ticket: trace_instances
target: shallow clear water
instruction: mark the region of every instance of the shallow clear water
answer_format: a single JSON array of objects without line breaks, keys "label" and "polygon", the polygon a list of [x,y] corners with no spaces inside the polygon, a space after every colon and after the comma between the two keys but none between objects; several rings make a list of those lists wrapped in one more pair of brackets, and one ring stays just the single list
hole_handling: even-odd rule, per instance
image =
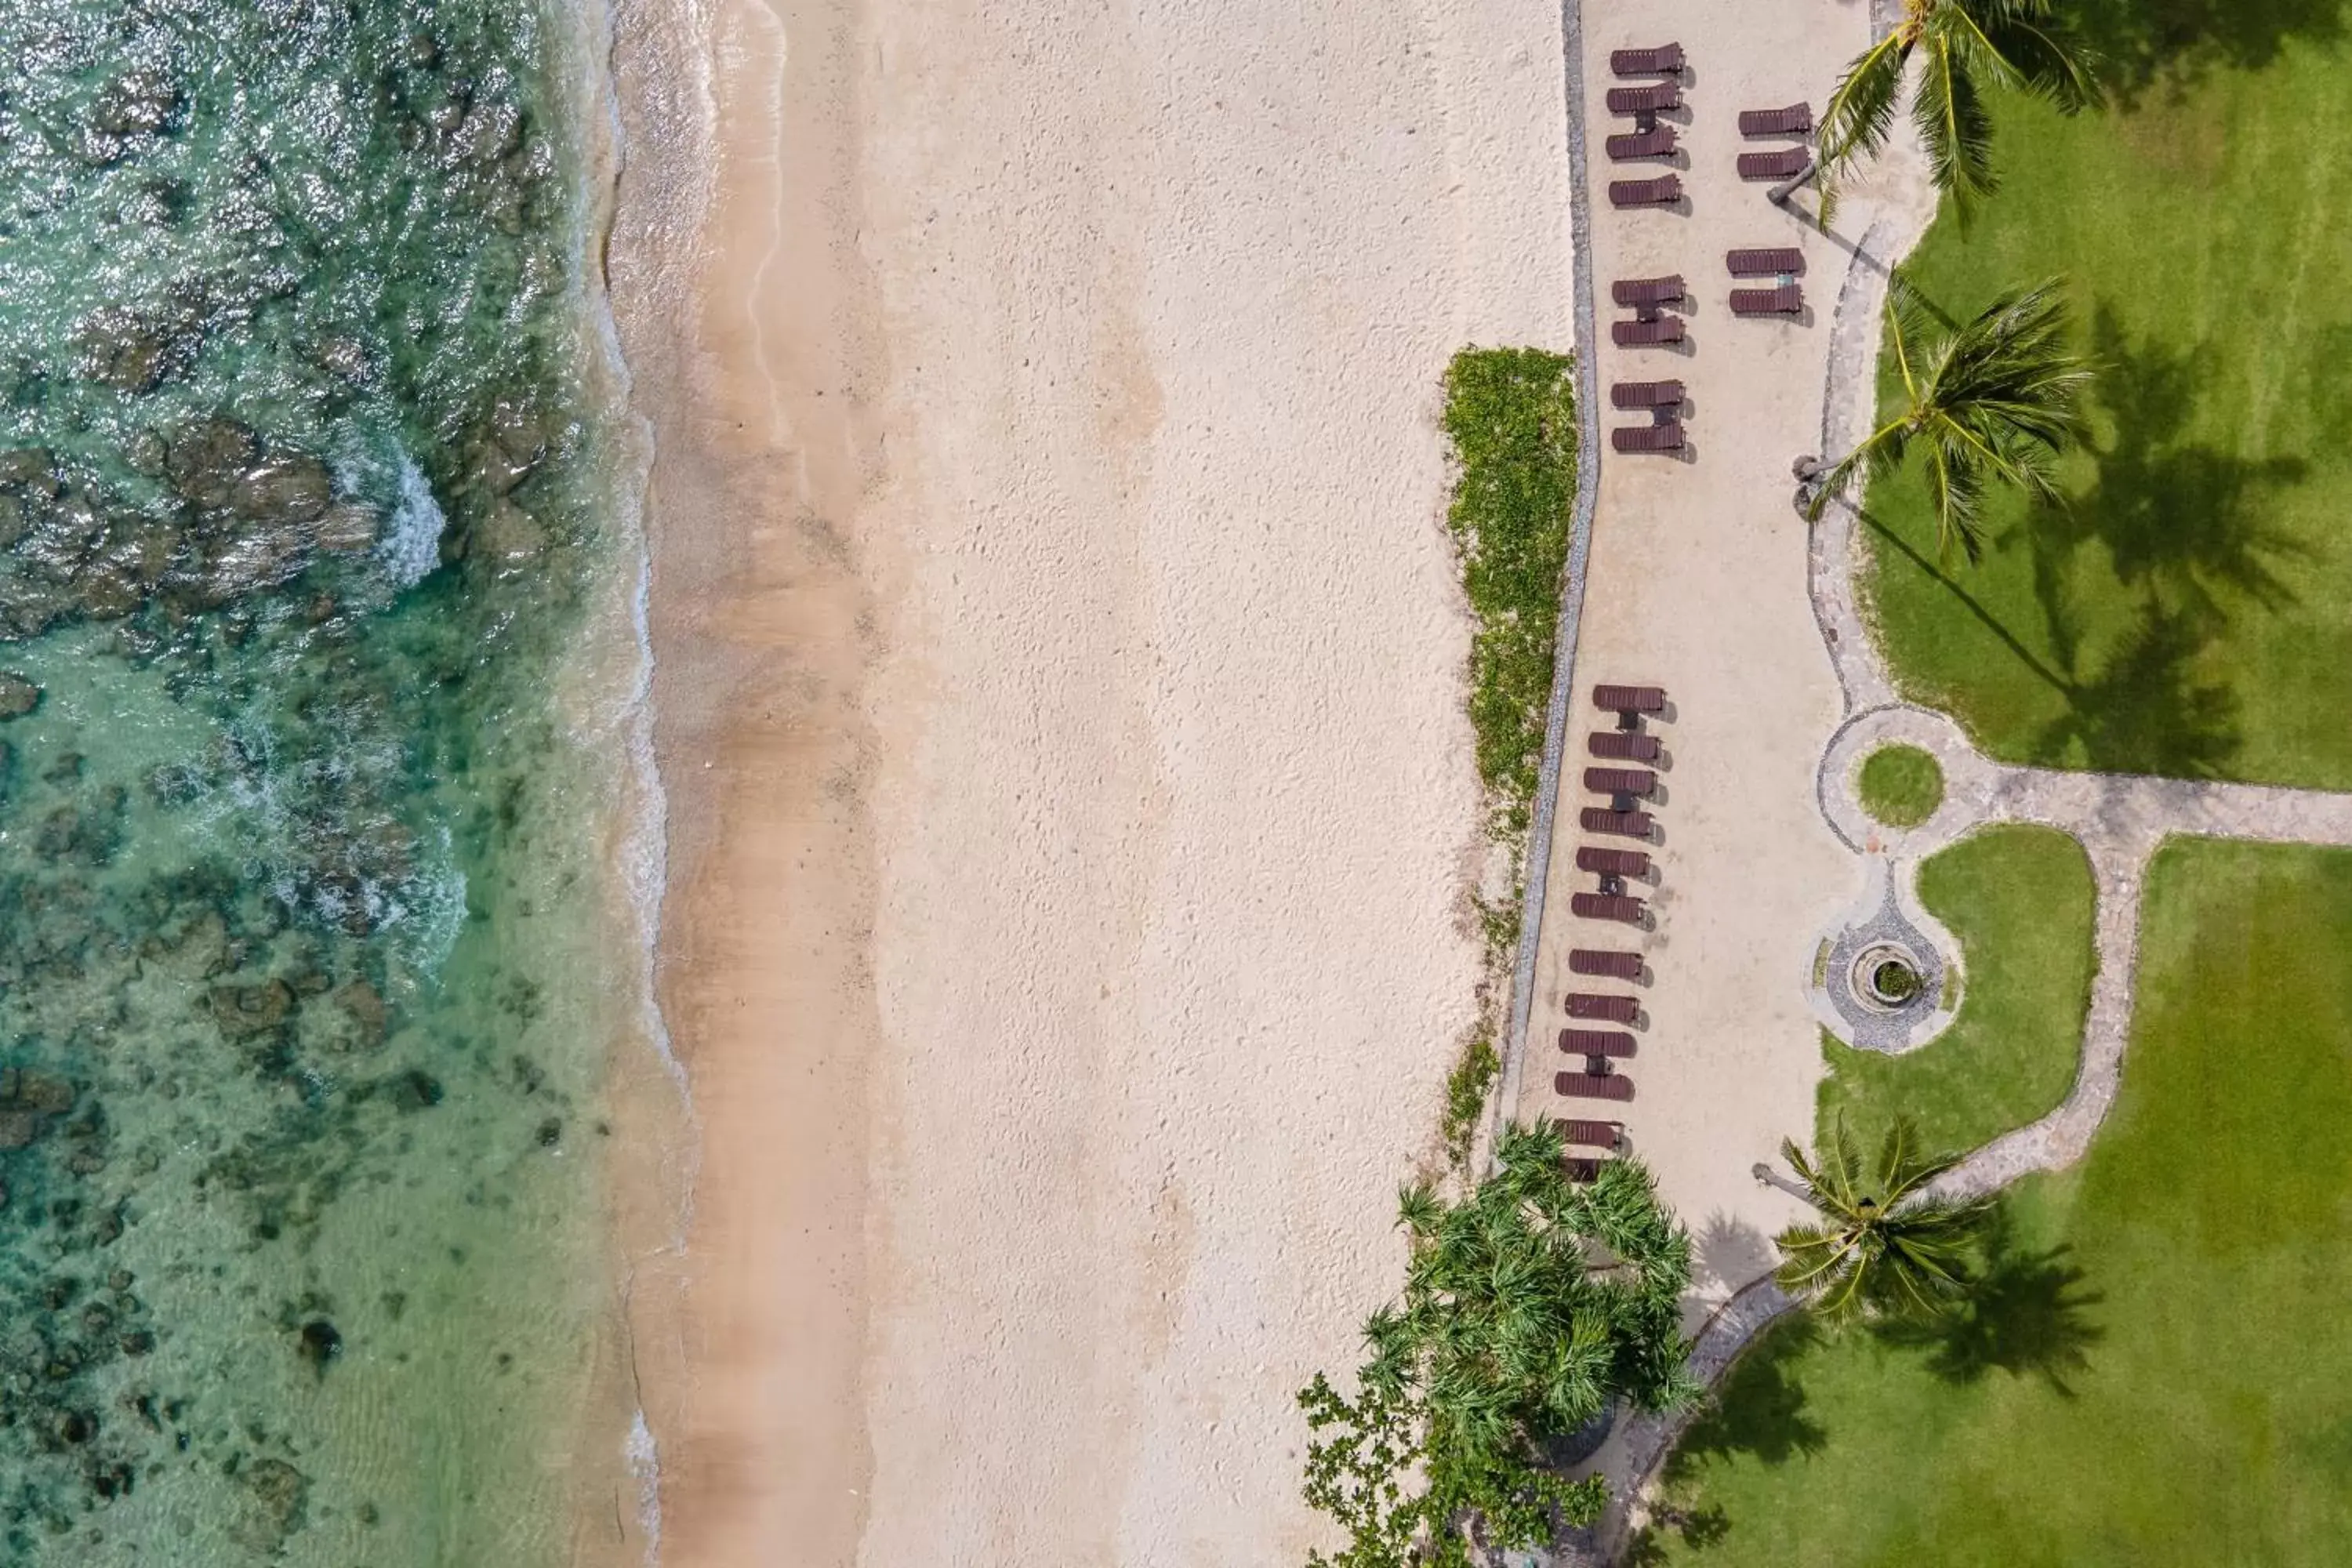
[{"label": "shallow clear water", "polygon": [[0,1560],[12,1563],[530,1564],[566,1553],[570,1442],[608,1305],[597,1198],[604,1047],[631,1013],[632,964],[614,960],[604,865],[624,764],[597,639],[611,637],[613,427],[593,393],[599,348],[583,291],[577,40],[524,2],[10,0],[0,21]]}]

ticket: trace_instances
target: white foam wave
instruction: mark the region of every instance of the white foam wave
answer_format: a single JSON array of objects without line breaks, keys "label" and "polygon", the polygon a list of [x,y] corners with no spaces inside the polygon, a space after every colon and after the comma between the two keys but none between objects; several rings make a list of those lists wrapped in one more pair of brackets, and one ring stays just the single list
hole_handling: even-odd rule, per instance
[{"label": "white foam wave", "polygon": [[425,477],[414,461],[404,456],[400,458],[397,499],[389,526],[377,547],[377,556],[388,575],[402,588],[414,585],[436,568],[440,561],[439,543],[446,521]]},{"label": "white foam wave", "polygon": [[658,1563],[662,1521],[659,1490],[659,1469],[657,1446],[641,1407],[635,1412],[632,1426],[625,1441],[624,1451],[626,1462],[638,1485],[638,1521],[646,1542],[644,1561],[650,1565]]}]

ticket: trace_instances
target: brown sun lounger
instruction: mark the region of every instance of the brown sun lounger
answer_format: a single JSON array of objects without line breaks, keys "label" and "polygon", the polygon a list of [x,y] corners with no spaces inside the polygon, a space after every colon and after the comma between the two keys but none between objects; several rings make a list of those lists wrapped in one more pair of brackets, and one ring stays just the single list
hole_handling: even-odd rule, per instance
[{"label": "brown sun lounger", "polygon": [[1685,432],[1680,421],[1669,419],[1648,426],[1619,427],[1612,430],[1612,447],[1618,452],[1630,454],[1675,452],[1685,447]]},{"label": "brown sun lounger", "polygon": [[1640,953],[1601,950],[1572,949],[1568,961],[1571,973],[1587,976],[1638,981],[1643,973],[1643,961]]},{"label": "brown sun lounger", "polygon": [[1738,278],[1777,277],[1796,277],[1803,275],[1805,268],[1803,252],[1797,247],[1761,247],[1732,250],[1727,253],[1727,264],[1731,276]]},{"label": "brown sun lounger", "polygon": [[1678,175],[1670,174],[1652,179],[1612,182],[1608,188],[1612,205],[1621,208],[1673,205],[1683,198],[1683,191]]},{"label": "brown sun lounger", "polygon": [[1650,48],[1628,48],[1614,50],[1610,57],[1612,74],[1621,77],[1650,75],[1678,76],[1685,68],[1685,62],[1682,46],[1678,42]]},{"label": "brown sun lounger", "polygon": [[1742,153],[1737,159],[1738,173],[1744,182],[1769,182],[1788,179],[1801,174],[1811,162],[1811,153],[1807,147],[1798,146],[1773,151]]},{"label": "brown sun lounger", "polygon": [[1599,1148],[1614,1151],[1622,1145],[1622,1124],[1615,1121],[1573,1119],[1558,1119],[1555,1123],[1564,1142],[1572,1145]]},{"label": "brown sun lounger", "polygon": [[1803,136],[1813,129],[1812,112],[1809,103],[1801,102],[1784,108],[1742,111],[1738,117],[1738,131],[1747,137]]},{"label": "brown sun lounger", "polygon": [[1612,406],[1621,410],[1678,408],[1685,400],[1685,388],[1678,379],[1649,382],[1622,382],[1612,384],[1611,396]]},{"label": "brown sun lounger", "polygon": [[1605,96],[1608,111],[1613,115],[1649,116],[1663,110],[1680,109],[1681,105],[1680,83],[1675,80],[1649,84],[1609,89]]},{"label": "brown sun lounger", "polygon": [[1601,1074],[1561,1072],[1555,1075],[1555,1090],[1561,1097],[1597,1100],[1624,1102],[1633,1100],[1633,1086],[1631,1079],[1620,1073]]},{"label": "brown sun lounger", "polygon": [[1560,1050],[1569,1054],[1624,1058],[1633,1057],[1636,1050],[1636,1040],[1632,1034],[1621,1031],[1569,1027],[1560,1032],[1559,1043]]},{"label": "brown sun lounger", "polygon": [[1612,1022],[1630,1026],[1635,1024],[1639,1016],[1639,1001],[1634,997],[1580,993],[1570,993],[1566,997],[1567,1016],[1571,1019]]},{"label": "brown sun lounger", "polygon": [[1653,319],[1612,321],[1612,342],[1619,347],[1652,346],[1684,342],[1685,329],[1683,318],[1666,314]]},{"label": "brown sun lounger", "polygon": [[1735,316],[1748,318],[1801,314],[1804,307],[1801,287],[1793,283],[1769,289],[1731,289],[1729,298],[1730,307]]},{"label": "brown sun lounger", "polygon": [[1605,140],[1606,156],[1614,161],[1643,160],[1670,156],[1676,149],[1676,132],[1673,125],[1667,124],[1635,132],[1609,135]]},{"label": "brown sun lounger", "polygon": [[1580,810],[1580,820],[1582,830],[1589,833],[1622,836],[1647,840],[1653,837],[1653,818],[1647,812],[1618,812],[1605,808],[1592,807]]},{"label": "brown sun lounger", "polygon": [[1620,713],[1660,714],[1666,707],[1666,695],[1664,688],[1596,684],[1592,689],[1592,699],[1596,707],[1604,710]]},{"label": "brown sun lounger", "polygon": [[1641,926],[1646,920],[1646,907],[1643,900],[1631,897],[1593,893],[1575,893],[1570,898],[1571,913],[1580,918]]},{"label": "brown sun lounger", "polygon": [[1589,767],[1583,773],[1583,784],[1588,791],[1612,795],[1650,796],[1656,791],[1657,776],[1654,771],[1644,769]]},{"label": "brown sun lounger", "polygon": [[1646,878],[1651,870],[1651,862],[1647,852],[1611,848],[1596,846],[1580,846],[1576,852],[1574,863],[1580,871],[1606,876]]},{"label": "brown sun lounger", "polygon": [[1659,306],[1682,301],[1687,298],[1686,285],[1680,274],[1659,277],[1614,280],[1612,285],[1612,300],[1617,307],[1636,309],[1648,314]]},{"label": "brown sun lounger", "polygon": [[1593,757],[1610,760],[1655,763],[1661,755],[1662,746],[1655,736],[1640,732],[1601,731],[1589,733],[1587,749]]}]

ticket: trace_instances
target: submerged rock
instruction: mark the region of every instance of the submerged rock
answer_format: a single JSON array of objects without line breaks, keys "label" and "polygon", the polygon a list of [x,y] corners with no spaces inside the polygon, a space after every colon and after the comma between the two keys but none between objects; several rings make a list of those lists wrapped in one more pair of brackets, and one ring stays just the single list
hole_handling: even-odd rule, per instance
[{"label": "submerged rock", "polygon": [[340,1332],[331,1322],[324,1319],[314,1319],[303,1324],[298,1334],[299,1350],[302,1357],[322,1370],[327,1363],[338,1358],[341,1352],[342,1342]]},{"label": "submerged rock", "polygon": [[295,998],[291,988],[281,980],[273,979],[255,985],[215,985],[206,995],[209,1010],[215,1022],[231,1039],[241,1039],[275,1027],[285,1021],[294,1005]]},{"label": "submerged rock", "polygon": [[13,720],[31,713],[40,705],[44,693],[43,689],[20,673],[0,670],[0,721]]}]

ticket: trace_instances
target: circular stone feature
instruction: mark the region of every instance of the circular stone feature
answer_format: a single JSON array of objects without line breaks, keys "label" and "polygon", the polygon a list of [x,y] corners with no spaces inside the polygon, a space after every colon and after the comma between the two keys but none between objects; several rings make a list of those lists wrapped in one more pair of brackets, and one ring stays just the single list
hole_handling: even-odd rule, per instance
[{"label": "circular stone feature", "polygon": [[1873,1011],[1884,1014],[1903,1013],[1924,1000],[1925,984],[1921,961],[1906,948],[1889,942],[1869,945],[1855,956],[1850,970],[1851,992],[1857,1001]]},{"label": "circular stone feature", "polygon": [[1873,818],[1889,826],[1906,829],[1919,826],[1932,816],[1944,799],[1944,782],[1940,766],[1930,753],[1915,746],[1894,744],[1876,749],[1863,763],[1857,781],[1862,806]]}]

